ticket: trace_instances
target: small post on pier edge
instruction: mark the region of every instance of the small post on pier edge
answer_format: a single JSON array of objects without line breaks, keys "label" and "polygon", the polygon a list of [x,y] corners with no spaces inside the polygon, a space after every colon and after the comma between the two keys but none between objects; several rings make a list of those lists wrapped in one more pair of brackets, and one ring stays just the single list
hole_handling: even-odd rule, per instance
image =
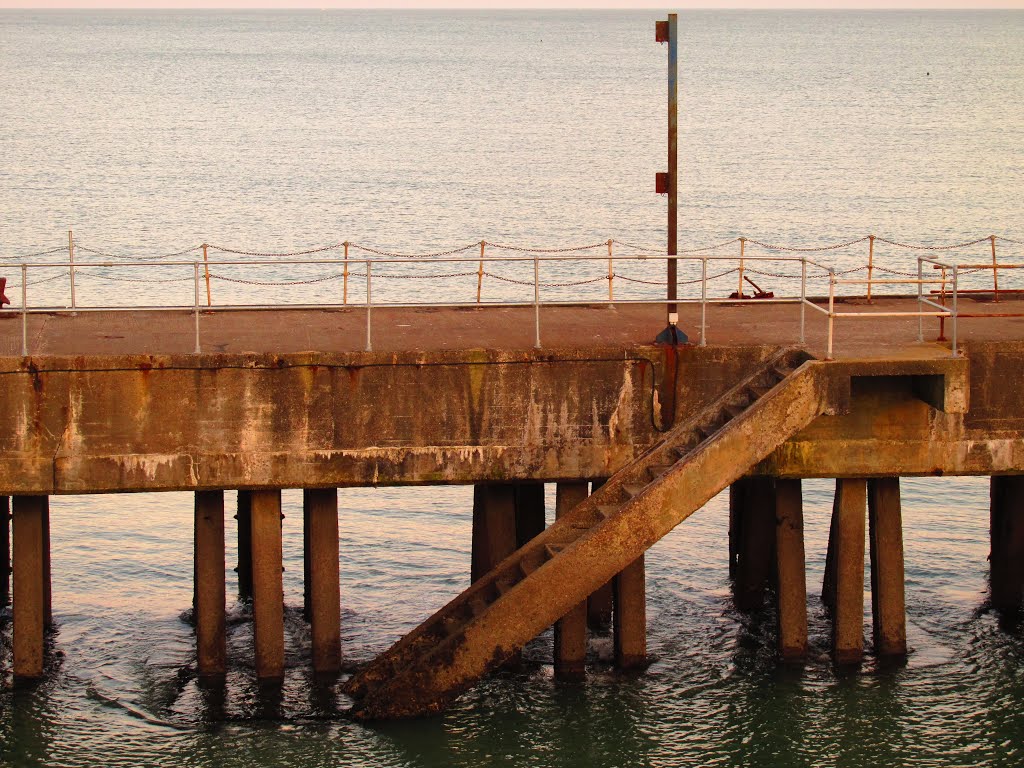
[{"label": "small post on pier edge", "polygon": [[656,22],[656,42],[668,42],[668,75],[667,79],[668,129],[667,143],[668,155],[668,166],[667,255],[667,326],[656,338],[656,343],[683,344],[688,343],[688,336],[678,328],[677,288],[677,250],[678,172],[678,33],[677,14],[668,14],[668,20]]}]

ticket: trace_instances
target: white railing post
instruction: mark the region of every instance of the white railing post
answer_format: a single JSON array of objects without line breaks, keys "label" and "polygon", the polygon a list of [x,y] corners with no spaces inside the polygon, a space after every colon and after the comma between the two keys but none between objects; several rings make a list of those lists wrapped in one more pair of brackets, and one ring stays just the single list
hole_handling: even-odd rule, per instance
[{"label": "white railing post", "polygon": [[347,240],[343,243],[344,249],[343,282],[343,305],[347,305],[349,274],[349,243]]},{"label": "white railing post", "polygon": [[870,305],[872,302],[872,286],[874,265],[873,264],[874,251],[875,235],[869,235],[869,250],[867,270],[868,274],[867,293],[867,301]]},{"label": "white railing post", "polygon": [[541,349],[540,328],[540,302],[539,269],[539,258],[536,254],[534,257],[534,297],[535,319],[535,348]]},{"label": "white railing post", "polygon": [[707,298],[707,257],[701,257],[702,263],[701,292],[701,315],[700,338],[699,346],[703,347],[706,346],[706,320]]},{"label": "white railing post", "polygon": [[800,314],[800,344],[806,344],[805,324],[806,308],[807,297],[806,293],[807,277],[807,261],[806,256],[801,256],[801,291]]},{"label": "white railing post", "polygon": [[828,323],[828,330],[826,360],[833,360],[834,317],[835,283],[836,277],[834,268],[829,267],[829,300]]},{"label": "white railing post", "polygon": [[[923,312],[923,258],[918,256],[918,275],[917,279],[918,293],[918,313]],[[918,341],[923,343],[924,337],[924,320],[923,315],[919,314],[918,319]]]},{"label": "white railing post", "polygon": [[609,239],[607,242],[608,254],[608,298],[610,303],[614,301],[613,283],[614,277],[613,254],[613,240]]},{"label": "white railing post", "polygon": [[22,282],[21,288],[22,298],[21,302],[22,326],[22,352],[23,356],[28,356],[27,312],[27,265],[23,263],[21,266]]},{"label": "white railing post", "polygon": [[369,352],[372,351],[371,311],[372,303],[371,272],[371,266],[372,262],[368,259],[366,263],[366,340],[365,351]]},{"label": "white railing post", "polygon": [[200,333],[200,323],[199,298],[200,294],[199,281],[199,263],[194,261],[194,311],[195,341],[194,350],[195,354],[201,354]]},{"label": "white railing post", "polygon": [[955,263],[953,267],[952,288],[953,293],[952,302],[952,356],[957,358],[958,354],[958,274],[959,266]]},{"label": "white railing post", "polygon": [[76,308],[76,290],[75,279],[74,246],[73,231],[69,229],[68,234],[69,271],[70,279],[70,283],[71,305],[72,309]]}]

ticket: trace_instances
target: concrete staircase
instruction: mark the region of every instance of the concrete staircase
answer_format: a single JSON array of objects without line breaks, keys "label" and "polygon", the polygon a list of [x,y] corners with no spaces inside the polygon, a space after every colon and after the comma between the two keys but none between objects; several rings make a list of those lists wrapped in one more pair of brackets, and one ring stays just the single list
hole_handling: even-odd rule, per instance
[{"label": "concrete staircase", "polygon": [[494,569],[353,676],[346,690],[356,701],[351,714],[360,719],[407,717],[439,711],[454,697],[514,655],[516,651],[635,560],[672,529],[822,413],[830,412],[835,402],[825,364],[794,350],[784,350],[700,413],[666,433],[662,441],[614,475],[605,485],[542,533],[498,564]]}]

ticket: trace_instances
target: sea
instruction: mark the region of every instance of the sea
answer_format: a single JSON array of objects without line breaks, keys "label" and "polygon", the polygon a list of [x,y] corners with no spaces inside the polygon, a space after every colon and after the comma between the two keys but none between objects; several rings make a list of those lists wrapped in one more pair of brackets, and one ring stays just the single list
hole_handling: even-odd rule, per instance
[{"label": "sea", "polygon": [[[664,249],[667,205],[654,186],[666,162],[666,48],[653,40],[662,11],[0,11],[0,260],[12,299],[35,307],[66,302],[68,231],[74,232],[79,306],[167,303],[192,306],[201,244],[210,244],[217,302],[338,302],[339,281],[307,282],[339,264],[294,264],[302,258],[340,259],[346,240],[355,260],[392,253],[478,258],[479,240],[495,255],[533,255],[532,247],[606,257],[609,238],[623,256]],[[614,672],[608,635],[592,636],[587,682],[567,685],[552,679],[550,632],[528,645],[522,668],[486,679],[437,717],[368,725],[350,721],[337,682],[314,680],[308,668],[309,631],[301,616],[301,490],[283,492],[287,670],[280,692],[255,685],[248,605],[236,600],[234,491],[227,491],[230,674],[223,692],[198,687],[192,627],[192,496],[184,493],[52,497],[54,635],[46,679],[29,688],[12,686],[9,605],[0,616],[0,764],[7,766],[1017,766],[1024,763],[1024,628],[994,615],[987,603],[988,479],[943,477],[903,479],[909,659],[895,668],[868,660],[854,673],[833,668],[820,593],[833,481],[804,481],[811,650],[806,664],[786,668],[775,661],[771,612],[743,616],[732,608],[727,567],[727,500],[719,495],[647,553],[649,666],[641,675]],[[743,236],[750,256],[808,256],[825,265],[852,270],[867,259],[866,235],[877,235],[874,259],[894,274],[915,273],[920,254],[968,262],[989,260],[993,233],[1004,260],[1024,259],[1024,17],[1019,11],[736,11],[679,12],[679,249],[734,256]],[[464,486],[341,489],[340,496],[343,656],[348,671],[382,651],[468,585],[472,489]],[[468,277],[381,283],[379,300],[473,301],[476,266],[423,260],[373,266],[376,274],[426,268]],[[603,273],[606,263],[582,259],[544,265],[549,297],[599,298],[607,283],[560,285]],[[800,265],[750,262],[767,289],[778,288]],[[517,283],[487,279],[487,299],[518,300]],[[752,242],[796,248],[856,244],[813,253],[764,248]],[[653,266],[636,261],[620,270],[642,280]],[[938,252],[895,246],[972,243]],[[621,281],[623,295],[641,296],[646,283]]]}]

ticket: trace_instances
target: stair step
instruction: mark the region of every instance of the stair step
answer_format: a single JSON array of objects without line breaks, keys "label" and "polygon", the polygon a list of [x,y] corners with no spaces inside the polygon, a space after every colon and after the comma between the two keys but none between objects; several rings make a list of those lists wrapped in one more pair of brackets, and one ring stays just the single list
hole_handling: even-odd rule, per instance
[{"label": "stair step", "polygon": [[696,446],[700,442],[700,438],[695,436],[695,438],[679,444],[670,448],[670,453],[680,460],[686,457]]},{"label": "stair step", "polygon": [[489,602],[481,595],[479,594],[469,601],[469,606],[472,613],[473,617],[478,617],[484,613],[489,606]]},{"label": "stair step", "polygon": [[558,554],[565,548],[565,544],[546,544],[544,548],[548,559],[552,559]]},{"label": "stair step", "polygon": [[528,576],[537,569],[538,565],[528,558],[524,557],[519,560],[518,567],[523,576]]},{"label": "stair step", "polygon": [[737,417],[746,411],[746,407],[737,405],[727,405],[723,407],[729,415],[731,419]]},{"label": "stair step", "polygon": [[628,484],[623,484],[622,489],[631,497],[635,497],[647,487],[645,484],[635,483]]},{"label": "stair step", "polygon": [[647,467],[647,473],[651,480],[657,479],[659,477],[669,470],[675,464],[654,464]]},{"label": "stair step", "polygon": [[499,595],[504,595],[515,586],[516,582],[509,578],[496,580],[495,585]]},{"label": "stair step", "polygon": [[792,373],[794,369],[784,365],[780,365],[772,368],[772,373],[777,376],[780,381],[788,377]]},{"label": "stair step", "polygon": [[772,387],[766,387],[754,385],[749,385],[746,390],[751,396],[754,401],[758,400],[770,391]]},{"label": "stair step", "polygon": [[604,519],[606,519],[620,510],[622,505],[616,504],[610,505],[597,505],[597,513]]}]

